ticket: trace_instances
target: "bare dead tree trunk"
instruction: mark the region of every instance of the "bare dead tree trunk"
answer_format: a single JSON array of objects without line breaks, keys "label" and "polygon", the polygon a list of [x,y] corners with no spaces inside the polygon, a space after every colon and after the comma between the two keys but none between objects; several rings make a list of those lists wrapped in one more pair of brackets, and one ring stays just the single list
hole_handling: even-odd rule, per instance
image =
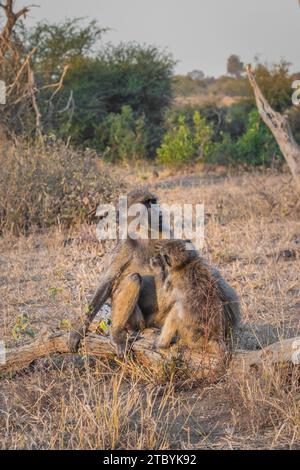
[{"label": "bare dead tree trunk", "polygon": [[249,80],[254,92],[257,106],[261,118],[271,131],[280,148],[281,151],[290,169],[295,181],[297,191],[300,193],[300,147],[296,142],[292,134],[288,120],[286,116],[274,111],[262,93],[256,81],[256,80],[250,64],[246,68]]}]

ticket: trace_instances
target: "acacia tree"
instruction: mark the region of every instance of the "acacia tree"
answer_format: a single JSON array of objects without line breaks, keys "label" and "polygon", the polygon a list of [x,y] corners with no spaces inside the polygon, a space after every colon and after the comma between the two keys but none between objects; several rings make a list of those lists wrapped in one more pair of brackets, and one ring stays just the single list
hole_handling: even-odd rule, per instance
[{"label": "acacia tree", "polygon": [[239,57],[239,56],[233,54],[228,58],[227,65],[227,72],[231,75],[235,76],[236,77],[240,77],[242,73],[244,68],[244,64],[241,61]]}]

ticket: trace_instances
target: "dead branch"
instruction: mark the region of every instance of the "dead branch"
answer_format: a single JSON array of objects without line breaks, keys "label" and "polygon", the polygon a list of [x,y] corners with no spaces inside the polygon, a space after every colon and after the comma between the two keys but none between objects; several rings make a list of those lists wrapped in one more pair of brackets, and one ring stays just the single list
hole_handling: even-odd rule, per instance
[{"label": "dead branch", "polygon": [[36,135],[42,142],[43,138],[41,127],[41,114],[36,97],[37,89],[35,85],[35,79],[33,71],[29,63],[28,65],[28,88],[31,99],[32,105],[33,110],[35,114],[35,129]]},{"label": "dead branch", "polygon": [[6,22],[3,29],[1,33],[2,40],[6,40],[10,37],[14,27],[17,21],[22,17],[27,15],[32,7],[36,7],[38,5],[31,5],[23,8],[17,12],[14,12],[13,8],[14,6],[14,0],[6,0],[5,4],[0,3],[0,8],[1,8],[5,11],[6,19],[7,17]]},{"label": "dead branch", "polygon": [[6,91],[7,96],[10,96],[15,86],[17,86],[21,76],[25,69],[28,65],[29,64],[32,57],[35,53],[37,49],[37,47],[35,47],[29,52],[23,61],[20,68],[17,73],[15,79],[13,83],[7,86],[7,93]]},{"label": "dead branch", "polygon": [[286,116],[274,111],[264,96],[257,83],[250,64],[246,68],[249,80],[255,95],[256,102],[259,113],[262,119],[271,131],[280,148],[294,178],[297,190],[300,192],[300,148],[296,142],[292,134],[288,120]]},{"label": "dead branch", "polygon": [[241,353],[234,355],[231,364],[231,368],[235,375],[240,375],[249,374],[253,368],[257,370],[266,367],[282,364],[287,364],[300,365],[300,336],[282,340],[260,350]]},{"label": "dead branch", "polygon": [[67,64],[65,65],[60,78],[58,82],[54,84],[47,85],[41,88],[42,91],[42,89],[51,88],[55,88],[55,89],[51,96],[49,101],[53,102],[52,101],[53,99],[63,86],[64,79],[69,68],[70,67],[69,64]]}]

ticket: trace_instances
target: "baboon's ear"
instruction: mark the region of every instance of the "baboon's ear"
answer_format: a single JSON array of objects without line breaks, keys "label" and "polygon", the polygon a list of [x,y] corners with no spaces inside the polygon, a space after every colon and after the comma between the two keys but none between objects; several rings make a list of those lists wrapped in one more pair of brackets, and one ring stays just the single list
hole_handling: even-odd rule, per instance
[{"label": "baboon's ear", "polygon": [[186,240],[185,243],[185,250],[191,251],[195,251],[195,247],[192,242],[191,240]]}]

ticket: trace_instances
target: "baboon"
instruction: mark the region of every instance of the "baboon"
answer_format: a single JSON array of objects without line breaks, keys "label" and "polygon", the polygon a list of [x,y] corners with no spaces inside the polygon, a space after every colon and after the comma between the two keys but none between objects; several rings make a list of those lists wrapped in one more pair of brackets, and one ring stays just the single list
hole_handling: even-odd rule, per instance
[{"label": "baboon", "polygon": [[[82,339],[85,335],[91,322],[106,300],[111,297],[112,309],[112,319],[111,338],[118,354],[123,355],[126,348],[126,329],[142,329],[146,326],[162,326],[166,317],[174,307],[174,302],[162,288],[162,278],[154,273],[149,260],[155,256],[155,246],[162,233],[162,215],[158,206],[156,196],[147,190],[143,189],[138,189],[128,193],[128,207],[133,204],[140,203],[147,209],[149,227],[151,227],[151,217],[153,206],[159,211],[159,218],[158,233],[156,239],[149,234],[148,239],[136,239],[128,238],[124,240],[119,240],[114,250],[106,255],[102,280],[89,306],[87,314],[83,324],[74,327],[70,334],[69,346],[71,351],[76,352]],[[239,300],[234,290],[227,284],[218,271],[213,271],[219,289],[224,309],[233,326],[239,317]]]},{"label": "baboon", "polygon": [[158,242],[156,246],[156,256],[150,260],[150,264],[160,277],[163,291],[174,303],[174,307],[167,315],[160,335],[155,346],[159,348],[168,348],[176,335],[191,347],[195,347],[206,344],[210,341],[224,342],[226,338],[226,331],[230,327],[231,321],[226,316],[218,289],[218,281],[213,275],[208,265],[189,241],[179,240],[171,240],[164,243]]}]

